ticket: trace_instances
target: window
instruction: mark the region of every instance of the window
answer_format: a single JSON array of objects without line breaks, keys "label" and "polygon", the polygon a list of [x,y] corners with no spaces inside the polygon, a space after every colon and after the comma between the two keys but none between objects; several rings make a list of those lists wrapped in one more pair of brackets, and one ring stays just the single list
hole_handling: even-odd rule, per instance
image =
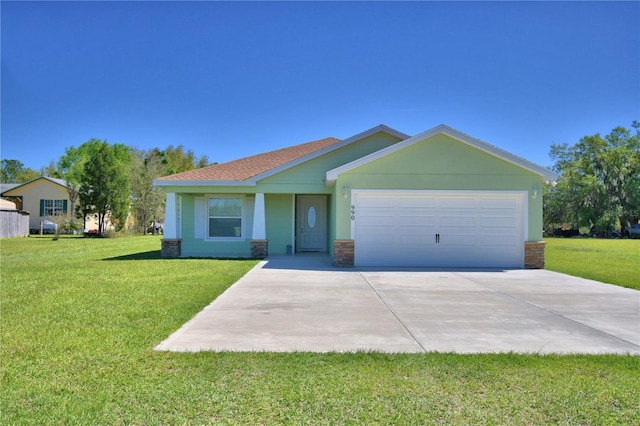
[{"label": "window", "polygon": [[54,216],[66,214],[67,206],[67,200],[48,200],[40,199],[40,217]]},{"label": "window", "polygon": [[208,198],[208,236],[211,238],[242,238],[242,198],[228,198]]}]

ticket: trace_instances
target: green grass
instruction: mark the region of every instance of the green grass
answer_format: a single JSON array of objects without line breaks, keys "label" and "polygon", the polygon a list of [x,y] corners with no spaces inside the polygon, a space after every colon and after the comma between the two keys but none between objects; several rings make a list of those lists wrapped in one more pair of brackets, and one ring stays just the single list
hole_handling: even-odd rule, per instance
[{"label": "green grass", "polygon": [[563,238],[546,238],[545,259],[545,269],[630,288],[640,290],[640,240],[624,239]]},{"label": "green grass", "polygon": [[640,424],[638,375],[640,371],[640,358],[628,356],[564,356],[416,354],[204,353],[165,353],[152,349],[253,266],[254,261],[182,260],[160,260],[156,236],[108,239],[61,238],[31,238],[0,241],[1,293],[0,424],[118,425],[193,424],[623,424]]}]

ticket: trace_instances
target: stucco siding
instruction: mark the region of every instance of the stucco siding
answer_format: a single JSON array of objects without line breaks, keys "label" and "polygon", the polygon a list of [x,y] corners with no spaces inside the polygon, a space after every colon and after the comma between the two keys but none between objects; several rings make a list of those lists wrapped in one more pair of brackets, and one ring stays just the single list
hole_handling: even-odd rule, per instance
[{"label": "stucco siding", "polygon": [[[180,230],[182,239],[181,248],[181,257],[250,257],[250,246],[252,227],[254,197],[246,197],[243,203],[243,238],[240,240],[226,241],[215,241],[207,239],[205,234],[207,217],[206,212],[200,212],[196,215],[196,197],[203,198],[201,206],[206,209],[206,196],[199,194],[189,194],[179,193],[182,199],[181,212],[181,228]],[[196,223],[196,220],[200,221],[204,220],[206,223]],[[196,237],[199,231],[201,236]]]},{"label": "stucco siding", "polygon": [[443,134],[440,134],[390,154],[378,160],[359,167],[349,173],[372,174],[402,174],[406,173],[415,174],[456,175],[460,174],[467,175],[520,175],[524,173],[533,174],[518,166],[496,157]]},{"label": "stucco siding", "polygon": [[[532,192],[533,188],[539,189],[536,199],[528,198],[528,233],[530,242],[542,239],[542,177],[536,174],[444,135],[438,135],[341,174],[336,183],[336,190],[339,194],[344,185],[351,189],[394,189],[427,190],[515,190]],[[336,239],[349,239],[351,230],[350,208],[351,199],[338,196],[336,211]]]},{"label": "stucco siding", "polygon": [[[182,205],[181,207],[182,215],[180,223],[181,225],[180,235],[182,236],[183,242],[183,251],[184,249],[184,242],[187,238],[191,239],[195,239],[195,222],[196,218],[195,209],[195,197],[191,194],[181,194],[182,200]],[[204,214],[197,216],[200,217],[204,218]]]},{"label": "stucco siding", "polygon": [[327,170],[335,168],[397,143],[400,139],[385,133],[378,133],[362,140],[331,152],[282,172],[259,181],[257,192],[288,193],[316,193],[331,194],[331,189],[325,187],[324,182]]},{"label": "stucco siding", "polygon": [[[249,257],[250,251],[254,198],[247,195],[245,205],[248,209],[244,214],[246,222],[244,227],[245,235],[243,241],[215,241],[209,240],[204,236],[206,225],[206,213],[196,214],[196,198],[201,199],[200,203],[204,208],[206,201],[206,196],[202,194],[181,194],[182,200],[182,219],[181,224],[182,246],[182,257],[214,256]],[[288,245],[294,245],[293,236],[294,228],[294,194],[265,194],[266,230],[266,238],[268,242],[268,250],[270,255],[279,255],[286,254]],[[196,221],[202,222],[199,226]]]},{"label": "stucco siding", "polygon": [[328,252],[333,258],[334,254],[334,246],[332,243],[336,238],[337,240],[336,234],[337,216],[336,218],[337,209],[337,203],[336,201],[337,197],[343,198],[343,191],[337,186],[332,187],[332,195],[327,198],[328,226]]},{"label": "stucco siding", "polygon": [[286,254],[287,245],[292,245],[293,251],[293,198],[292,194],[265,194],[266,225],[266,237],[268,241],[268,251],[270,255],[277,255]]}]

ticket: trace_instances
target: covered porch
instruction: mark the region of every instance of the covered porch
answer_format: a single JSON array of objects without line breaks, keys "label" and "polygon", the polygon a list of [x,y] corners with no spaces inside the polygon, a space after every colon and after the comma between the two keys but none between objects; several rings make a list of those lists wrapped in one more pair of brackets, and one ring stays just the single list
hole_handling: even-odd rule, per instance
[{"label": "covered porch", "polygon": [[330,194],[233,193],[217,194],[208,194],[169,192],[166,197],[165,227],[161,253],[163,257],[207,257],[262,258],[272,255],[290,255],[302,253],[333,253],[332,236],[336,227],[331,218],[332,198]]}]

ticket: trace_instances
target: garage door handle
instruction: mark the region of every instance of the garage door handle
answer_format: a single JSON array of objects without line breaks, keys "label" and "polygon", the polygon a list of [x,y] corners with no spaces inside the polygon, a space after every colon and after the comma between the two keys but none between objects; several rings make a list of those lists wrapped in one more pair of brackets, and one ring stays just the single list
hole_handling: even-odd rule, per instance
[{"label": "garage door handle", "polygon": [[435,240],[436,244],[439,244],[440,242],[440,235],[441,234],[437,233],[435,235]]}]

